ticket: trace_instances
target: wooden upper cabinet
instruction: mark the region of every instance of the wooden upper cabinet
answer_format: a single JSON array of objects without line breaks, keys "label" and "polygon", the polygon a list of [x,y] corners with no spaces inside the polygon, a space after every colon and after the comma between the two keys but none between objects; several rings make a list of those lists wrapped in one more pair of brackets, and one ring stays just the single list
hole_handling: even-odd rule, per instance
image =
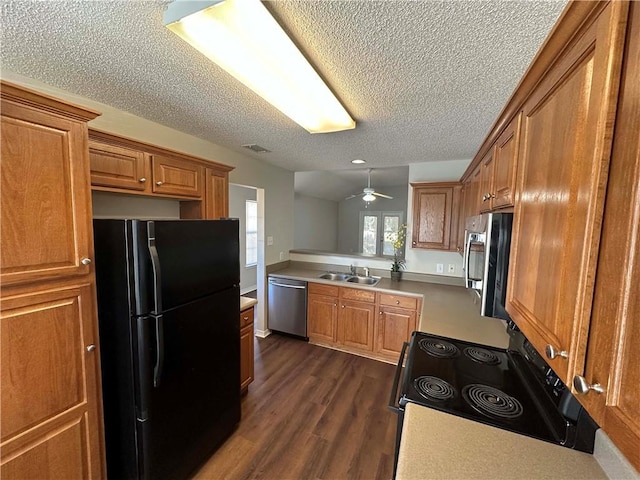
[{"label": "wooden upper cabinet", "polygon": [[201,165],[188,163],[182,160],[172,158],[159,155],[151,155],[151,163],[153,183],[152,187],[154,193],[186,196],[193,197],[202,197],[203,193],[204,169]]},{"label": "wooden upper cabinet", "polygon": [[480,192],[479,205],[479,210],[481,214],[491,210],[491,203],[494,195],[493,193],[494,161],[494,149],[492,146],[480,162],[480,177],[479,181],[480,185],[479,194]]},{"label": "wooden upper cabinet", "polygon": [[1,194],[2,228],[0,232],[1,251],[0,280],[3,286],[63,276],[89,274],[92,251],[91,199],[90,195],[86,120],[93,118],[98,114],[78,109],[66,111],[63,103],[59,105],[52,101],[47,110],[39,110],[33,107],[30,98],[23,100],[24,96],[31,96],[3,82],[2,89],[1,166]]},{"label": "wooden upper cabinet", "polygon": [[150,174],[147,170],[144,153],[140,151],[93,141],[90,141],[89,146],[91,177],[91,185],[138,191],[150,191],[151,187]]},{"label": "wooden upper cabinet", "polygon": [[514,218],[507,302],[507,311],[538,351],[551,353],[548,359],[550,365],[565,383],[571,384],[573,372],[582,371],[585,356],[598,250],[612,135],[612,121],[615,117],[620,70],[628,4],[620,2],[597,5],[600,10],[585,22],[524,104],[518,171],[518,184]]},{"label": "wooden upper cabinet", "polygon": [[520,129],[521,113],[507,126],[496,142],[493,157],[493,182],[491,191],[490,208],[494,209],[513,206],[516,176]]},{"label": "wooden upper cabinet", "polygon": [[229,208],[228,201],[229,196],[228,177],[227,172],[206,168],[205,202],[206,216],[207,219],[217,219],[227,217]]},{"label": "wooden upper cabinet", "polygon": [[417,248],[441,250],[455,250],[457,242],[460,188],[460,183],[412,183],[413,191],[413,204],[412,247]]},{"label": "wooden upper cabinet", "polygon": [[640,274],[640,150],[640,112],[639,106],[640,91],[640,4],[633,2],[630,7],[628,46],[625,56],[605,207],[602,237],[598,262],[594,299],[585,369],[581,374],[586,385],[599,384],[604,390],[603,394],[593,390],[577,396],[592,416],[637,470],[640,471],[640,292],[638,285]]}]

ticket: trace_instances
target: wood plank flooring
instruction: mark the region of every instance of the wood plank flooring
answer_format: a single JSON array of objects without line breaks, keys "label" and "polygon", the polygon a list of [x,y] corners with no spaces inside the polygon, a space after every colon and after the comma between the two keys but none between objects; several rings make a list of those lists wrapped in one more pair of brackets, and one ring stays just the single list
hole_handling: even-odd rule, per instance
[{"label": "wood plank flooring", "polygon": [[196,474],[194,479],[274,479],[390,479],[392,476],[397,416],[386,407],[393,379],[395,366],[349,354],[311,345],[306,342],[279,335],[273,334],[265,339],[255,339],[255,378],[242,402],[242,420],[236,431]]}]

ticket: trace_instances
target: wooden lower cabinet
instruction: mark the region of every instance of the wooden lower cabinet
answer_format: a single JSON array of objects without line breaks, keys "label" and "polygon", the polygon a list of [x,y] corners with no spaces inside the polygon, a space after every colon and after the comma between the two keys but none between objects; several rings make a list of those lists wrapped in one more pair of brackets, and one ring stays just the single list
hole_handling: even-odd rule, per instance
[{"label": "wooden lower cabinet", "polygon": [[310,342],[336,348],[386,361],[396,362],[404,342],[408,341],[411,333],[416,329],[422,299],[410,296],[376,292],[376,291],[314,283],[310,282],[308,286],[308,304],[307,327]]},{"label": "wooden lower cabinet", "polygon": [[407,342],[412,332],[416,330],[417,322],[417,315],[416,310],[410,310],[401,308],[385,306],[380,306],[377,324],[376,352],[383,355],[387,355],[396,360],[401,352],[404,342]]},{"label": "wooden lower cabinet", "polygon": [[249,384],[253,382],[254,378],[254,308],[252,307],[241,312],[240,317],[240,350],[241,360],[240,364],[241,384],[241,392],[247,392]]},{"label": "wooden lower cabinet", "polygon": [[40,291],[3,295],[0,319],[1,359],[2,363],[0,405],[2,413],[1,438],[2,457],[0,471],[1,478],[100,478],[102,474],[101,457],[101,431],[99,387],[99,355],[95,325],[93,290],[90,284],[74,286],[63,286]]},{"label": "wooden lower cabinet", "polygon": [[367,351],[373,351],[374,341],[374,331],[375,305],[363,302],[349,301],[342,300],[340,306],[340,311],[338,317],[338,324],[336,340],[338,344]]}]

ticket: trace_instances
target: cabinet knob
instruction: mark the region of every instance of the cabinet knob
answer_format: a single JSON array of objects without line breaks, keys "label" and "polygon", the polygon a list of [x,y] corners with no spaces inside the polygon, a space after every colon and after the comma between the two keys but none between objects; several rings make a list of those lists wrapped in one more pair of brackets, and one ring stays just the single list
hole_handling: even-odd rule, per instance
[{"label": "cabinet knob", "polygon": [[144,183],[148,180],[144,177],[143,177],[139,179],[140,184],[141,183]]},{"label": "cabinet knob", "polygon": [[96,348],[95,344],[91,344],[87,346],[86,347],[86,351],[89,352],[93,352]]},{"label": "cabinet knob", "polygon": [[578,394],[586,394],[591,390],[597,392],[595,393],[601,394],[605,391],[602,385],[598,383],[590,384],[587,381],[583,376],[579,375],[575,375],[573,379],[573,385],[575,389]]},{"label": "cabinet knob", "polygon": [[244,322],[245,321],[248,321],[249,317],[247,316],[243,317]]},{"label": "cabinet knob", "polygon": [[83,258],[81,261],[82,264],[85,265],[89,265],[91,263],[91,259],[89,258]]},{"label": "cabinet knob", "polygon": [[396,300],[396,305],[399,305],[400,303],[400,301],[398,300]]},{"label": "cabinet knob", "polygon": [[343,308],[344,310],[345,306],[344,304],[340,306],[342,307],[340,308]]},{"label": "cabinet knob", "polygon": [[553,360],[557,357],[566,358],[568,358],[568,352],[563,350],[558,350],[550,344],[548,344],[545,348],[545,353],[547,357],[548,358]]},{"label": "cabinet knob", "polygon": [[335,307],[337,307],[337,304],[335,303],[332,305]]},{"label": "cabinet knob", "polygon": [[163,185],[163,182],[162,181],[158,181],[157,180],[156,185],[159,186]]},{"label": "cabinet knob", "polygon": [[382,316],[383,314],[382,310],[381,312],[380,310],[379,315]]},{"label": "cabinet knob", "polygon": [[414,241],[413,240],[412,245],[416,245],[416,242]]}]

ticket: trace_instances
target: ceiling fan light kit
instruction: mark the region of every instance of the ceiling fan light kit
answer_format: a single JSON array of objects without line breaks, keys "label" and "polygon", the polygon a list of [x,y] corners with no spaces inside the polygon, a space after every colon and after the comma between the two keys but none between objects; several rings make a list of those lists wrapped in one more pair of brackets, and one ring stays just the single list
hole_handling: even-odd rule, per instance
[{"label": "ceiling fan light kit", "polygon": [[362,193],[357,193],[349,196],[344,199],[347,200],[361,196],[363,200],[367,203],[374,201],[376,197],[380,197],[388,199],[393,199],[393,197],[388,195],[377,192],[371,186],[371,175],[372,169],[368,169],[368,176],[367,187],[364,188]]},{"label": "ceiling fan light kit", "polygon": [[164,16],[164,25],[283,113],[311,133],[325,133],[341,131],[355,128],[355,122],[314,69],[259,0],[213,0],[209,1],[175,0],[167,6]]}]

